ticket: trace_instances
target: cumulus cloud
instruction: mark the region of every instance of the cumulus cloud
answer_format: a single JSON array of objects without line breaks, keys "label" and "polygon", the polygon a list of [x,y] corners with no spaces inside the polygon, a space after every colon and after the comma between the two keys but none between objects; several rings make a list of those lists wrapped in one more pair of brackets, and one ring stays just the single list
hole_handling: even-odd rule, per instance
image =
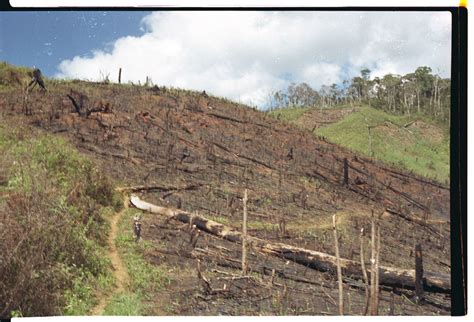
[{"label": "cumulus cloud", "polygon": [[367,67],[373,71],[372,75],[379,76],[385,73],[407,73],[422,65],[428,65],[446,78],[450,74],[451,17],[449,12],[308,12],[218,11],[180,12],[154,12],[144,17],[140,27],[144,34],[137,37],[128,36],[117,39],[111,46],[62,61],[58,67],[57,77],[99,80],[108,73],[114,80],[119,67],[123,68],[123,81],[144,81],[147,75],[157,84],[207,91],[216,95],[224,96],[250,104],[262,106],[270,91],[280,89],[292,82],[305,82],[317,89],[324,84],[338,83],[359,74],[361,68]]}]

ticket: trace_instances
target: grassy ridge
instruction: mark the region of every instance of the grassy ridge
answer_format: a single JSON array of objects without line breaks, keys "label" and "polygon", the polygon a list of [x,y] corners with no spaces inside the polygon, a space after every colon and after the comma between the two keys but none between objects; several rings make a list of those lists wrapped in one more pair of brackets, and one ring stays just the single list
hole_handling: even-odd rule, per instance
[{"label": "grassy ridge", "polygon": [[309,110],[309,108],[303,107],[293,107],[295,108],[290,108],[278,109],[270,111],[269,112],[270,115],[276,118],[283,120],[290,121],[294,121],[301,117],[305,112]]},{"label": "grassy ridge", "polygon": [[[359,153],[370,156],[392,165],[410,170],[417,174],[443,182],[449,182],[449,160],[450,156],[449,139],[449,130],[425,118],[418,116],[400,116],[389,114],[379,110],[365,106],[358,111],[347,115],[340,121],[315,130],[315,135],[326,137],[330,141]],[[289,122],[294,122],[303,117],[307,117],[306,112],[308,108],[277,109],[268,113],[273,116]],[[372,141],[371,146],[372,154],[370,153],[368,132],[367,125],[371,126]],[[404,127],[408,122],[418,121],[412,125]]]},{"label": "grassy ridge", "polygon": [[369,138],[367,124],[372,127],[372,152],[374,157],[388,163],[411,170],[416,173],[426,177],[433,178],[443,182],[449,182],[449,137],[444,129],[420,119],[413,126],[403,127],[415,119],[405,116],[396,116],[368,107],[364,107],[358,112],[349,115],[342,120],[329,126],[318,129],[316,133],[335,143],[349,148],[362,154],[369,155]]}]

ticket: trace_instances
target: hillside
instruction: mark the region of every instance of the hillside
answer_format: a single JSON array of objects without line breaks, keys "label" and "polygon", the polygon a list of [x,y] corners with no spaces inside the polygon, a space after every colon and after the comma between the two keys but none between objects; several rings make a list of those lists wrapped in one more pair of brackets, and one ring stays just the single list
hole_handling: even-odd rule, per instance
[{"label": "hillside", "polygon": [[[317,135],[322,136],[335,143],[367,156],[371,156],[398,168],[404,168],[418,174],[447,184],[449,180],[449,135],[447,129],[425,117],[416,116],[396,116],[367,106],[327,109],[293,108],[271,111],[270,115],[293,123],[302,128],[312,131]],[[370,141],[367,126],[371,126],[371,143]]]},{"label": "hillside", "polygon": [[[0,99],[1,126],[10,128],[20,126],[63,138],[95,163],[103,175],[112,178],[116,187],[145,186],[132,189],[140,198],[158,205],[198,214],[239,230],[241,226],[243,192],[248,189],[248,230],[250,235],[261,239],[334,255],[331,221],[333,214],[337,217],[341,258],[360,260],[360,229],[370,232],[371,212],[381,216],[381,265],[414,270],[414,244],[421,243],[423,248],[425,272],[450,275],[449,188],[442,184],[390,166],[329,142],[297,127],[245,106],[203,93],[170,88],[54,80],[46,82],[47,92],[32,90],[26,99],[21,86],[11,86],[4,90]],[[250,277],[240,278],[241,245],[202,231],[197,237],[190,226],[160,215],[143,212],[143,242],[136,244],[131,236],[132,218],[139,210],[129,207],[120,214],[115,242],[131,280],[119,294],[115,294],[103,314],[187,315],[337,315],[337,279],[333,270],[321,271],[249,247]],[[414,292],[403,287],[382,286],[379,314],[445,315],[450,313],[450,294],[428,291],[423,305],[413,302]],[[362,281],[347,275],[345,280],[346,314],[362,314],[366,295]],[[347,184],[343,184],[343,161],[346,157],[350,166]],[[24,115],[24,105],[32,110],[32,115]],[[370,248],[366,235],[364,242],[366,251]],[[78,113],[73,105],[73,99],[80,108]],[[124,189],[125,201],[131,195]]]}]

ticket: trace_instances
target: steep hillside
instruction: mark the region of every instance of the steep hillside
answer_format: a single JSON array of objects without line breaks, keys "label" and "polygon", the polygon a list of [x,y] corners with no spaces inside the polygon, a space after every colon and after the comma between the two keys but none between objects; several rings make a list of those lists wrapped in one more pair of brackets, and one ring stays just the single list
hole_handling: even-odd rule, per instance
[{"label": "steep hillside", "polygon": [[[66,82],[48,81],[48,92],[31,91],[26,100],[21,87],[12,88],[0,98],[0,112],[4,126],[23,124],[66,138],[80,151],[95,160],[104,173],[113,178],[118,186],[146,186],[150,188],[135,189],[141,198],[159,205],[194,212],[237,229],[241,227],[243,190],[249,189],[248,214],[249,235],[334,255],[331,222],[332,214],[337,217],[342,257],[359,260],[360,228],[370,231],[371,212],[382,216],[381,264],[401,268],[414,269],[414,245],[421,242],[425,256],[423,265],[426,272],[449,274],[449,189],[444,185],[373,160],[314,136],[311,132],[278,120],[263,112],[203,93],[159,87],[91,83],[76,81]],[[237,278],[241,255],[238,244],[202,232],[195,241],[190,227],[157,215],[143,213],[143,247],[134,247],[126,265],[131,271],[140,262],[132,260],[138,253],[147,264],[159,267],[160,274],[166,272],[167,288],[148,288],[137,282],[138,291],[145,292],[143,314],[205,315],[228,314],[234,315],[283,314],[337,315],[337,280],[332,271],[322,272],[251,249],[248,254],[252,273],[249,278]],[[449,314],[450,294],[429,293],[425,305],[417,305],[411,298],[414,292],[400,288],[383,287],[379,314]],[[346,308],[347,314],[362,314],[365,301],[363,284],[347,275],[344,288],[350,299]],[[128,228],[136,211],[131,209],[122,217],[120,247],[124,257],[133,245]],[[343,184],[343,159],[349,160],[348,182]],[[32,115],[22,115],[26,104],[32,111]]]},{"label": "steep hillside", "polygon": [[318,129],[340,121],[346,116],[360,110],[360,107],[357,106],[353,107],[323,108],[310,108],[306,107],[298,108],[300,107],[277,109],[268,112],[269,114],[283,121],[288,121],[297,125],[298,127],[313,131],[313,132]]}]

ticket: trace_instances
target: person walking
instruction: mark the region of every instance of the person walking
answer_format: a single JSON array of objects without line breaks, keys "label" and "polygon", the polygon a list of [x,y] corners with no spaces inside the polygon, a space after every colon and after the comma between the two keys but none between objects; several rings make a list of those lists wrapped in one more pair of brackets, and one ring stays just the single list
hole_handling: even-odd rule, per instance
[{"label": "person walking", "polygon": [[135,237],[135,242],[138,242],[141,238],[141,220],[140,215],[136,214],[134,217],[133,229]]}]

